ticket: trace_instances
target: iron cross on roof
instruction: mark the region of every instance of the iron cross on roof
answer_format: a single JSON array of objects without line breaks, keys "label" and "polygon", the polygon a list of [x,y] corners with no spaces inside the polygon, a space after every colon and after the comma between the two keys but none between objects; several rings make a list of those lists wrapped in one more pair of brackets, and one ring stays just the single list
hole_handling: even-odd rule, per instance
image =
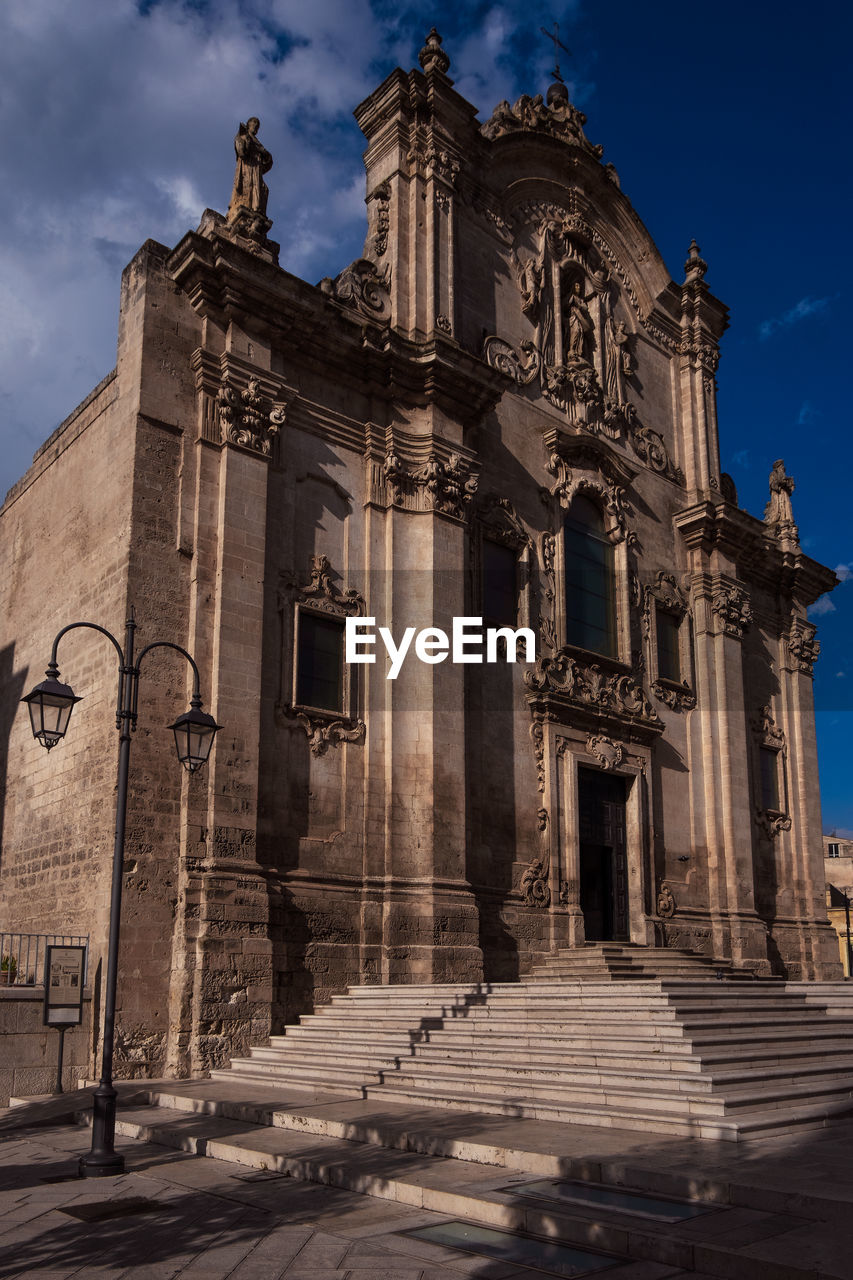
[{"label": "iron cross on roof", "polygon": [[555,20],[553,33],[548,31],[545,27],[541,27],[541,31],[554,45],[555,58],[554,77],[557,81],[563,82],[563,78],[561,75],[558,60],[558,49],[562,49],[567,55],[571,56],[570,51],[558,38],[559,25]]}]

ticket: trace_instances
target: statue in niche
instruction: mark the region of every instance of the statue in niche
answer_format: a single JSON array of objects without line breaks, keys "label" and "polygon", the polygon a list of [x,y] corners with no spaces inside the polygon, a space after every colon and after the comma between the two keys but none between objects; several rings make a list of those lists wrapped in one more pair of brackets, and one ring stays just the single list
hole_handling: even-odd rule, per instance
[{"label": "statue in niche", "polygon": [[581,280],[575,279],[562,298],[562,317],[564,360],[582,360],[591,364],[591,354],[595,347],[594,325],[587,303],[593,295],[584,296]]},{"label": "statue in niche", "polygon": [[522,260],[513,255],[517,274],[518,284],[522,300],[522,311],[535,323],[537,319],[544,278],[544,263],[533,258]]},{"label": "statue in niche", "polygon": [[262,176],[271,169],[273,162],[272,156],[258,140],[257,135],[260,123],[258,117],[251,117],[245,124],[241,123],[234,141],[236,164],[234,183],[227,216],[229,222],[234,222],[242,208],[265,216],[269,192]]}]

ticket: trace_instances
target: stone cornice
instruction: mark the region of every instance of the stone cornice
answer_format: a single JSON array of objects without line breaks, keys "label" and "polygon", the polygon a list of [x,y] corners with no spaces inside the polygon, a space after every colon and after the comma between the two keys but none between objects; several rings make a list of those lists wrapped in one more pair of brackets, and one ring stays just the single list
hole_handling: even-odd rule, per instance
[{"label": "stone cornice", "polygon": [[761,520],[723,500],[701,502],[677,514],[673,522],[689,549],[700,549],[706,554],[719,549],[738,566],[740,577],[748,584],[765,588],[775,593],[781,590],[807,605],[837,585],[838,580],[834,572],[797,550],[784,549]]}]

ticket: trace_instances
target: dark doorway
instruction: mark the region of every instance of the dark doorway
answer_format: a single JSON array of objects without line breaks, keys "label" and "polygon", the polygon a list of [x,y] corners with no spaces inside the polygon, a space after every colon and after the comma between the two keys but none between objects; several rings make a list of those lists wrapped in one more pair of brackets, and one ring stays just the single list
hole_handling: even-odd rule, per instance
[{"label": "dark doorway", "polygon": [[580,881],[580,904],[583,915],[586,941],[626,940],[628,936],[626,830],[625,818],[626,800],[626,779],[600,771],[581,767],[579,773]]}]

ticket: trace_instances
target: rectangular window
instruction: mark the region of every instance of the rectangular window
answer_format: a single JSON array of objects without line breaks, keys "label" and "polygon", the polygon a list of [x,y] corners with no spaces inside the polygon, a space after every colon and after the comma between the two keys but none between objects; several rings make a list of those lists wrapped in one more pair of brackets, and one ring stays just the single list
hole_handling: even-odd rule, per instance
[{"label": "rectangular window", "polygon": [[657,645],[658,677],[678,683],[681,683],[681,671],[679,633],[680,621],[675,615],[659,607],[656,612]]},{"label": "rectangular window", "polygon": [[296,701],[298,705],[343,713],[343,657],[344,621],[317,615],[302,608],[298,614],[298,627]]},{"label": "rectangular window", "polygon": [[612,555],[612,549],[605,541],[567,523],[564,536],[566,603],[566,643],[612,657],[616,656],[616,626]]},{"label": "rectangular window", "polygon": [[759,747],[760,767],[761,803],[762,808],[769,811],[780,812],[780,797],[778,759],[778,752],[768,747]]},{"label": "rectangular window", "polygon": [[518,604],[517,554],[513,549],[485,538],[482,543],[483,587],[483,617],[488,624],[516,626],[517,622]]},{"label": "rectangular window", "polygon": [[840,858],[840,847],[839,843],[829,843],[827,846],[827,856],[831,858]]}]

